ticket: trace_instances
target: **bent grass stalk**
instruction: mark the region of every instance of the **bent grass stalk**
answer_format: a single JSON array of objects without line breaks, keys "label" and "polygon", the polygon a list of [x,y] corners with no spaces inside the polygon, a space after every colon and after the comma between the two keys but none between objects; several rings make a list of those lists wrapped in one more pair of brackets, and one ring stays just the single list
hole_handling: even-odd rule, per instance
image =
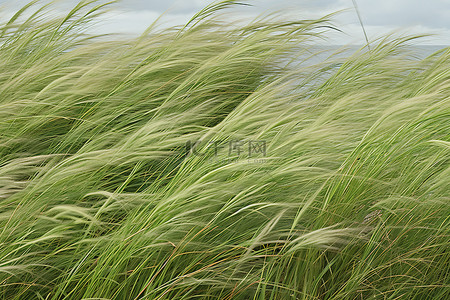
[{"label": "bent grass stalk", "polygon": [[[329,16],[316,20],[290,21],[277,14],[246,23],[226,23],[220,11],[236,1],[223,1],[200,12],[186,26],[164,29],[151,28],[138,38],[118,39],[88,36],[84,31],[105,9],[103,1],[82,1],[66,17],[50,17],[48,8],[30,4],[0,27],[0,276],[0,299],[369,299],[446,299],[449,295],[449,179],[450,53],[448,47],[422,60],[411,56],[407,46],[415,41],[410,37],[389,37],[372,43],[371,51],[358,50],[347,56],[332,55],[320,62],[311,63],[311,45],[327,36],[323,29],[334,30]],[[258,164],[224,146],[214,151],[212,141],[265,141],[267,155],[257,154]],[[186,151],[186,144],[199,141],[199,156]],[[21,16],[30,10],[36,13],[26,20]]]}]

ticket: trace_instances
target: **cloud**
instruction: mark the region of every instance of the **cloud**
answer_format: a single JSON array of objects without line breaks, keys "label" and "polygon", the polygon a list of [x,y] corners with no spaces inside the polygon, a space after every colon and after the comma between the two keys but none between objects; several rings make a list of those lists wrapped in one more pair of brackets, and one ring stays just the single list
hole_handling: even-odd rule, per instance
[{"label": "cloud", "polygon": [[[160,17],[161,13],[157,11],[148,10],[136,11],[123,11],[115,10],[115,11],[106,13],[100,16],[99,24],[91,32],[98,34],[116,33],[121,34],[125,34],[138,35],[142,33]],[[165,14],[162,19],[157,24],[164,27],[174,26],[184,24],[192,17],[190,14],[172,14]]]},{"label": "cloud", "polygon": [[394,1],[382,0],[377,1],[367,0],[358,0],[358,5],[365,22],[369,25],[382,25],[399,27],[410,26],[424,26],[438,28],[445,27],[450,28],[450,18],[447,17],[450,15],[450,1],[446,0],[435,0],[431,1],[415,0],[398,0]]}]

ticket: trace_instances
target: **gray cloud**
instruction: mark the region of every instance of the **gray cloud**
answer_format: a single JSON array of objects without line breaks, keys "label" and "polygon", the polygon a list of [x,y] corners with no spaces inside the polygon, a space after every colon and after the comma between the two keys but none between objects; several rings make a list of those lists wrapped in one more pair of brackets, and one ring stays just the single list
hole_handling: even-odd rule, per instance
[{"label": "gray cloud", "polygon": [[403,0],[389,1],[385,0],[381,1],[359,0],[359,6],[362,14],[368,25],[406,26],[416,26],[420,25],[430,27],[434,27],[438,28],[442,27],[450,28],[450,1],[446,0],[433,0],[429,1],[417,0]]}]

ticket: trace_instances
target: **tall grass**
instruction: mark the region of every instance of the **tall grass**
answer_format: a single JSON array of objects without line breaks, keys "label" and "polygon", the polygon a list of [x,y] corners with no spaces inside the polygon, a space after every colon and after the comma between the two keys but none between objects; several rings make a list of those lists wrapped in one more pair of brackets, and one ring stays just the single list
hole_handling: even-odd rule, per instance
[{"label": "tall grass", "polygon": [[[318,63],[311,63],[311,46],[326,38],[327,30],[335,30],[328,17],[317,20],[286,21],[282,14],[262,17],[246,24],[226,22],[221,12],[236,1],[224,1],[204,9],[185,26],[162,29],[154,26],[137,39],[93,37],[85,31],[105,8],[100,1],[82,1],[66,17],[49,17],[47,8],[31,4],[0,27],[0,273],[0,299],[448,299],[450,295],[449,208],[450,92],[450,49],[444,49],[424,59],[417,59],[408,47],[415,39],[388,37],[345,57],[332,55]],[[256,153],[252,158],[227,147],[233,141],[242,141],[244,151],[253,140],[266,143],[266,153]],[[187,151],[186,146],[195,144],[198,151]],[[28,11],[35,12],[27,19],[22,17]]]}]

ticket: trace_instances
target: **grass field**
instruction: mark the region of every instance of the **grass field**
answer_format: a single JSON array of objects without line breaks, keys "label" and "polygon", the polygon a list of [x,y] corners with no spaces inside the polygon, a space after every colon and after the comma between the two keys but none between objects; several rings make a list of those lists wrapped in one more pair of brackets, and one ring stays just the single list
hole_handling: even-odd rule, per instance
[{"label": "grass field", "polygon": [[330,19],[287,21],[282,14],[263,17],[248,23],[228,23],[222,15],[222,10],[236,1],[224,1],[204,9],[185,26],[162,29],[154,26],[138,38],[92,37],[85,32],[105,9],[99,1],[83,1],[63,18],[49,14],[47,8],[32,4],[0,27],[0,299],[433,299],[450,299],[450,48],[445,48],[422,60],[408,47],[416,42],[415,37],[387,37],[348,55],[332,55],[315,64],[311,47],[326,40],[327,32],[335,30]]}]

